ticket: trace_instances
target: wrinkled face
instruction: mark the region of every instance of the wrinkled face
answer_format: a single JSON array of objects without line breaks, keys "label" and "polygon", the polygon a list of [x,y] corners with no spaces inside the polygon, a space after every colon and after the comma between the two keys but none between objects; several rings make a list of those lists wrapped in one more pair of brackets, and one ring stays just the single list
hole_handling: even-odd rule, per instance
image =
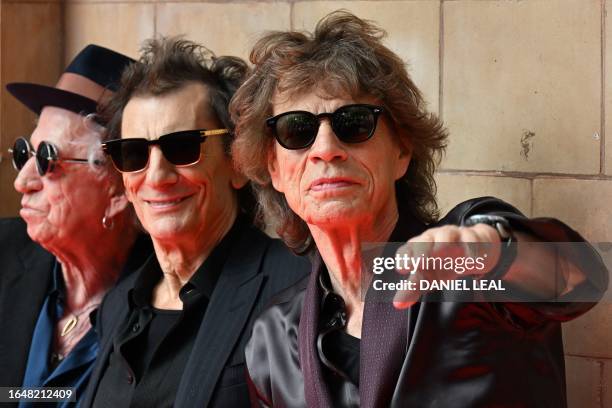
[{"label": "wrinkled face", "polygon": [[[35,160],[32,156],[20,171],[14,183],[15,189],[22,194],[20,215],[26,221],[30,237],[47,248],[68,245],[75,240],[87,239],[86,231],[98,231],[101,227],[101,221],[109,201],[109,187],[106,181],[98,176],[88,164],[59,162],[53,171],[41,177],[37,172]],[[41,141],[50,142],[58,148],[59,157],[87,159],[91,145],[98,142],[95,136],[86,128],[83,117],[72,112],[56,107],[45,107],[41,113],[38,124],[29,140],[36,151]]]},{"label": "wrinkled face", "polygon": [[[268,167],[274,188],[284,194],[291,209],[309,224],[334,227],[355,223],[372,222],[393,216],[396,212],[395,181],[405,174],[410,160],[410,155],[402,150],[391,132],[384,114],[378,120],[376,130],[372,138],[362,143],[348,144],[342,142],[335,136],[328,119],[322,119],[317,136],[312,146],[299,150],[288,150],[275,142],[268,158]],[[316,114],[333,112],[341,106],[358,103],[377,104],[374,98],[353,98],[349,96],[328,98],[313,92],[304,95],[288,97],[276,96],[273,102],[273,115],[295,110],[305,110]]]},{"label": "wrinkled face", "polygon": [[[237,209],[236,188],[242,187],[241,180],[234,171],[229,157],[224,153],[221,136],[210,136],[200,145],[201,157],[197,163],[182,167],[175,166],[166,160],[158,146],[150,147],[148,166],[142,171],[122,174],[128,198],[132,202],[141,223],[153,238],[159,241],[172,241],[206,236],[208,231],[217,225],[231,222]],[[196,83],[190,83],[175,91],[159,96],[138,96],[131,99],[124,109],[121,130],[123,138],[144,138],[152,140],[169,133],[186,130],[222,128],[209,109],[206,86]]]}]

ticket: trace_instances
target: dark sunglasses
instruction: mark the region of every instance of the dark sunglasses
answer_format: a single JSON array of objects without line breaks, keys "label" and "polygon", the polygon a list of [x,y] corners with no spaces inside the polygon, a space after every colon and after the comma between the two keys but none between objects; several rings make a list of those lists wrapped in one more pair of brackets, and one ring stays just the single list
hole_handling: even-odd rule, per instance
[{"label": "dark sunglasses", "polygon": [[153,140],[149,140],[144,138],[135,138],[119,139],[108,141],[102,144],[103,150],[111,159],[115,168],[119,171],[124,173],[141,171],[147,167],[149,159],[150,146],[156,145],[160,147],[163,155],[167,161],[176,166],[185,166],[194,164],[198,162],[200,158],[200,144],[205,141],[208,136],[226,135],[230,133],[228,129],[224,129],[206,130],[203,129],[199,130],[191,130],[175,132],[161,136],[157,139]]},{"label": "dark sunglasses", "polygon": [[306,111],[288,111],[267,119],[266,123],[271,129],[274,136],[281,146],[287,149],[294,150],[307,148],[313,144],[318,133],[321,118],[329,118],[332,129],[338,138],[345,143],[361,143],[371,138],[375,131],[378,117],[384,110],[381,106],[362,104],[349,104],[341,107],[331,113],[314,114]]},{"label": "dark sunglasses", "polygon": [[41,141],[38,146],[38,150],[35,151],[27,139],[23,138],[18,138],[15,142],[13,146],[9,151],[12,155],[12,162],[15,169],[19,172],[25,165],[30,158],[35,155],[37,170],[40,176],[53,172],[58,162],[64,162],[84,164],[90,162],[86,159],[70,158],[62,157],[60,159],[57,147],[49,142]]}]

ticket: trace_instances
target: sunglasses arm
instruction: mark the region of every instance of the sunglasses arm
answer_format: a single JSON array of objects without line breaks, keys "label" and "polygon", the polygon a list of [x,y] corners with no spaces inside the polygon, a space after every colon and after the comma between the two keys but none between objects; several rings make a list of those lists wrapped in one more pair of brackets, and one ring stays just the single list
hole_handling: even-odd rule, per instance
[{"label": "sunglasses arm", "polygon": [[[58,159],[60,162],[64,162],[82,164],[87,164],[91,162],[87,159],[64,158],[63,158]],[[103,164],[104,163],[102,160],[98,160],[94,159],[91,163],[94,165],[98,166]]]}]

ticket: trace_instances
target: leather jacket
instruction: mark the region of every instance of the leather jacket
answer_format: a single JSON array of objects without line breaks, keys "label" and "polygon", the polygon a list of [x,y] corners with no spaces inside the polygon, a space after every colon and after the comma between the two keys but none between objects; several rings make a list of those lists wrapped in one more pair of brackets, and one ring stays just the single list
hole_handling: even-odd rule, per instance
[{"label": "leather jacket", "polygon": [[[319,255],[315,253],[312,274],[279,296],[256,322],[246,352],[251,399],[254,406],[299,407],[561,407],[567,406],[563,348],[560,323],[576,317],[590,309],[595,302],[521,303],[465,302],[427,302],[429,293],[407,311],[395,310],[390,302],[365,302],[360,349],[359,385],[355,387],[347,377],[331,377],[328,368],[322,362],[317,342],[321,329],[321,302],[323,294],[319,278],[326,268]],[[515,208],[497,199],[487,197],[467,201],[457,206],[436,225],[459,224],[470,215],[484,213],[502,215],[510,220],[513,228],[521,229],[544,241],[584,241],[579,235],[561,222],[551,219],[527,219]],[[584,263],[586,280],[569,294],[568,299],[586,286],[602,295],[608,283],[607,271],[594,251],[592,257]],[[408,219],[400,214],[400,220],[392,236],[406,240],[428,228],[413,218]]]}]

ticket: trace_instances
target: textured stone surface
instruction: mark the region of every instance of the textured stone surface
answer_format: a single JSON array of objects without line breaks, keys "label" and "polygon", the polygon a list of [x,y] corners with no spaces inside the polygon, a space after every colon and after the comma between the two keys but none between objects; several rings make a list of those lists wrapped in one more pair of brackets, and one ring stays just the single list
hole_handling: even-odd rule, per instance
[{"label": "textured stone surface", "polygon": [[4,3],[0,4],[2,16],[1,57],[1,77],[0,154],[2,158],[0,165],[0,216],[16,216],[19,205],[19,195],[13,190],[13,181],[16,173],[12,167],[7,150],[18,136],[27,136],[33,130],[35,115],[5,90],[5,84],[12,82],[30,82],[48,85],[54,85],[58,78],[62,68],[61,51],[61,5],[57,3]]},{"label": "textured stone surface", "polygon": [[534,181],[534,204],[533,212],[534,216],[554,216],[569,224],[591,241],[612,241],[612,213],[610,205],[612,201],[612,181],[596,180],[582,180],[541,178]]},{"label": "textured stone surface", "polygon": [[428,103],[428,109],[433,112],[438,112],[439,91],[439,1],[310,1],[294,3],[293,24],[295,29],[312,31],[320,18],[335,10],[346,9],[361,18],[373,20],[388,33],[385,43],[407,63],[409,72],[416,84],[423,93]]},{"label": "textured stone surface", "polygon": [[445,168],[460,169],[579,173],[599,173],[600,142],[597,138],[601,123],[601,5],[599,0],[543,0],[539,1],[452,1],[443,3],[444,22],[443,101],[443,116],[452,134]]},{"label": "textured stone surface", "polygon": [[566,364],[567,393],[568,405],[569,408],[601,407],[599,399],[600,390],[599,389],[601,377],[600,372],[600,367],[601,363],[595,360],[581,357],[566,356],[565,360]]},{"label": "textured stone surface", "polygon": [[601,384],[602,390],[602,406],[605,408],[612,408],[612,360],[603,360],[603,376]]},{"label": "textured stone surface", "polygon": [[437,173],[436,180],[438,188],[438,201],[441,215],[445,214],[453,207],[457,204],[468,199],[483,196],[494,196],[507,202],[515,206],[526,215],[530,215],[531,207],[531,182],[527,179],[504,177],[482,176],[474,176]]},{"label": "textured stone surface", "polygon": [[0,217],[4,217],[17,216],[19,211],[21,196],[14,190],[13,185],[14,180],[17,174],[10,163],[10,159],[6,158],[0,164]]},{"label": "textured stone surface", "polygon": [[65,31],[66,35],[65,62],[68,63],[86,44],[93,43],[107,47],[135,58],[144,40],[154,36],[154,4],[140,3],[67,3],[65,7]]},{"label": "textured stone surface", "polygon": [[563,325],[563,332],[565,349],[565,353],[587,356],[612,359],[612,304],[610,298],[609,288],[608,290],[605,301],[601,302],[591,310],[582,316]]},{"label": "textured stone surface", "polygon": [[605,27],[606,25],[605,39],[605,113],[606,117],[605,126],[605,166],[606,174],[612,175],[612,28],[610,25],[612,22],[610,14],[610,2],[606,4],[607,12],[605,15]]},{"label": "textured stone surface", "polygon": [[218,55],[236,55],[247,59],[252,46],[262,33],[267,30],[285,30],[290,28],[290,7],[288,3],[265,2],[227,3],[164,3],[157,5],[157,33],[164,35],[184,35],[188,39],[200,42]]}]

